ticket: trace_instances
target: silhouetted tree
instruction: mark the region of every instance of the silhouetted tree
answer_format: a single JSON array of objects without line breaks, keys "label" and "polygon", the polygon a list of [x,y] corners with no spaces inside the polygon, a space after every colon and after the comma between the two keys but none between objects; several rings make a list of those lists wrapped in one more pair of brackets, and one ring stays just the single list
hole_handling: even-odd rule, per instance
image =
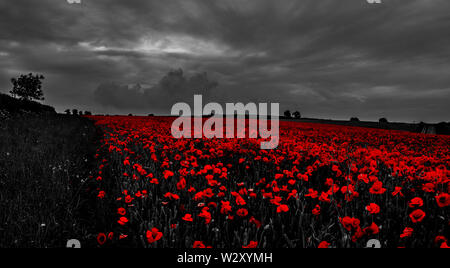
[{"label": "silhouetted tree", "polygon": [[381,118],[380,120],[379,118],[379,123],[382,124],[386,124],[390,122],[385,118]]},{"label": "silhouetted tree", "polygon": [[46,78],[42,75],[34,75],[31,73],[27,75],[20,75],[20,77],[11,79],[11,83],[13,84],[13,88],[10,92],[13,97],[18,97],[23,100],[44,100],[44,95],[42,89],[42,81]]},{"label": "silhouetted tree", "polygon": [[91,114],[93,113],[89,111],[85,111],[84,114],[84,115],[89,116],[93,115]]},{"label": "silhouetted tree", "polygon": [[360,122],[360,119],[356,117],[353,117],[349,120],[352,122]]},{"label": "silhouetted tree", "polygon": [[284,116],[287,118],[292,118],[291,112],[288,110],[284,112]]},{"label": "silhouetted tree", "polygon": [[71,113],[70,109],[66,109],[65,112],[66,115],[70,115]]},{"label": "silhouetted tree", "polygon": [[73,109],[72,111],[72,115],[78,115],[78,110],[77,109]]},{"label": "silhouetted tree", "polygon": [[295,111],[297,112],[294,112],[292,116],[296,119],[301,119],[301,113],[299,111]]},{"label": "silhouetted tree", "polygon": [[83,112],[81,111],[79,111],[79,115],[82,116],[83,114]]}]

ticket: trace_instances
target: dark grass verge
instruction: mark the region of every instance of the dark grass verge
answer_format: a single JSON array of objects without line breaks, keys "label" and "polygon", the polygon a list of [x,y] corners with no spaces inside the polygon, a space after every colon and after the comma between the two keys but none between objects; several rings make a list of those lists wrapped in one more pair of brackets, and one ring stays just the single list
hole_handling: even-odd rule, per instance
[{"label": "dark grass verge", "polygon": [[0,120],[0,248],[31,247],[65,247],[68,239],[77,239],[83,242],[91,240],[92,224],[91,220],[95,214],[89,189],[91,170],[93,170],[93,159],[101,135],[89,119],[75,116],[53,115],[30,115],[24,116],[17,115],[7,119]]},{"label": "dark grass verge", "polygon": [[20,100],[0,93],[0,110],[7,111],[10,113],[18,113],[27,112],[37,114],[51,114],[56,115],[56,112],[54,108],[50,106],[44,105],[38,102],[26,100]]}]

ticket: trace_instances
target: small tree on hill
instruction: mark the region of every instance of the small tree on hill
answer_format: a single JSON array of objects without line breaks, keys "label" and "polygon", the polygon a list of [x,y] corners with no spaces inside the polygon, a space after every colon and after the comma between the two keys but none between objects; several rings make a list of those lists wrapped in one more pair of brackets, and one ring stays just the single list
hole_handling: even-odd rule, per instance
[{"label": "small tree on hill", "polygon": [[385,118],[381,118],[380,120],[379,118],[379,123],[384,124],[390,123],[387,121],[389,120]]},{"label": "small tree on hill", "polygon": [[42,75],[34,75],[31,73],[27,75],[20,75],[20,77],[11,79],[11,83],[13,84],[13,88],[10,92],[13,97],[18,97],[23,100],[44,100],[44,95],[42,89],[42,81],[46,78]]},{"label": "small tree on hill", "polygon": [[356,117],[353,117],[349,120],[352,122],[360,122],[360,119]]},{"label": "small tree on hill", "polygon": [[296,119],[301,119],[301,113],[298,111],[295,112],[291,115]]},{"label": "small tree on hill", "polygon": [[288,110],[284,112],[284,116],[287,118],[292,118],[291,112]]},{"label": "small tree on hill", "polygon": [[78,110],[77,109],[73,109],[72,111],[72,115],[78,115]]}]

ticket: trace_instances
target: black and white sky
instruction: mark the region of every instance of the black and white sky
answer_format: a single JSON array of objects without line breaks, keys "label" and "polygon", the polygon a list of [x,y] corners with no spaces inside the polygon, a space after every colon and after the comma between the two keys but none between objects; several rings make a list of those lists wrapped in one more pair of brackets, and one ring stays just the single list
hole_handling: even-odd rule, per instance
[{"label": "black and white sky", "polygon": [[[10,78],[29,72],[45,74],[44,90],[47,103],[62,112],[67,108],[75,108],[100,113],[133,113],[137,114],[168,113],[177,100],[192,99],[196,88],[219,83],[204,93],[211,102],[280,102],[282,109],[299,110],[307,117],[346,119],[356,115],[361,119],[376,120],[382,116],[394,121],[420,121],[437,122],[450,120],[450,0],[383,0],[383,4],[368,4],[366,0],[84,0],[79,4],[70,4],[65,0],[0,0],[0,91],[6,94],[10,89]],[[177,72],[167,73],[182,68],[183,74]]]}]

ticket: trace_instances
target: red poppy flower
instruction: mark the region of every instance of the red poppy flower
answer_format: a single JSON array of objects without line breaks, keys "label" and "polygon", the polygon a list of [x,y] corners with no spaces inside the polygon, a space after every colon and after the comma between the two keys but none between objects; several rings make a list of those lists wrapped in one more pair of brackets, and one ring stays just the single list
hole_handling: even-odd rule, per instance
[{"label": "red poppy flower", "polygon": [[118,221],[119,224],[122,225],[126,225],[124,224],[128,223],[129,220],[125,217],[121,217]]},{"label": "red poppy flower", "polygon": [[435,239],[435,243],[439,245],[445,242],[447,242],[449,241],[445,238],[447,237],[441,236],[437,236]]},{"label": "red poppy flower", "polygon": [[186,214],[182,219],[185,221],[189,222],[193,222],[193,219],[191,214]]},{"label": "red poppy flower", "polygon": [[246,217],[248,214],[248,210],[246,209],[239,209],[236,214],[241,217]]},{"label": "red poppy flower", "polygon": [[97,197],[100,199],[103,199],[106,195],[105,191],[100,191]]},{"label": "red poppy flower", "polygon": [[193,248],[206,248],[206,247],[202,241],[195,241],[193,245]]},{"label": "red poppy flower", "polygon": [[176,194],[174,194],[169,192],[165,194],[164,197],[169,199],[172,200],[178,200],[181,198]]},{"label": "red poppy flower", "polygon": [[322,193],[319,198],[320,201],[323,202],[327,202],[327,203],[331,202],[330,197],[329,199],[329,194],[325,192],[322,192]]},{"label": "red poppy flower", "polygon": [[373,185],[369,190],[371,194],[375,194],[380,195],[385,193],[387,189],[383,188],[383,183],[380,181],[376,181]]},{"label": "red poppy flower", "polygon": [[332,171],[336,172],[339,171],[339,167],[337,165],[333,165],[332,167]]},{"label": "red poppy flower", "polygon": [[320,243],[318,247],[319,248],[324,249],[329,248],[329,247],[331,244],[325,241],[324,241]]},{"label": "red poppy flower", "polygon": [[125,198],[125,202],[128,204],[132,202],[134,198],[129,195],[128,194]]},{"label": "red poppy flower", "polygon": [[308,192],[309,193],[305,195],[305,197],[309,197],[313,199],[316,199],[318,196],[318,192],[313,189],[309,189]]},{"label": "red poppy flower", "polygon": [[308,175],[304,174],[298,174],[297,177],[298,179],[303,181],[308,182],[309,180],[309,179]]},{"label": "red poppy flower", "polygon": [[325,181],[325,185],[330,187],[334,184],[334,180],[331,178],[327,178]]},{"label": "red poppy flower", "polygon": [[262,192],[263,198],[267,199],[268,198],[273,199],[273,193],[271,192],[265,193],[267,192]]},{"label": "red poppy flower", "polygon": [[436,196],[436,200],[439,207],[443,208],[449,206],[450,206],[450,195],[445,193],[439,194],[441,195]]},{"label": "red poppy flower", "polygon": [[262,225],[262,223],[253,217],[251,217],[249,221],[251,223],[255,224],[257,228],[260,228]]},{"label": "red poppy flower", "polygon": [[283,199],[279,196],[277,196],[270,200],[271,203],[275,205],[280,206]]},{"label": "red poppy flower", "polygon": [[185,189],[186,187],[186,182],[185,178],[184,179],[183,176],[177,184],[177,189],[180,191]]},{"label": "red poppy flower", "polygon": [[288,212],[289,211],[289,207],[287,205],[281,204],[283,205],[278,206],[277,210],[277,214],[278,213]]},{"label": "red poppy flower", "polygon": [[392,192],[392,196],[394,196],[401,195],[399,196],[404,197],[403,193],[400,191],[402,191],[402,187],[395,187],[395,189],[393,193]]},{"label": "red poppy flower", "polygon": [[357,241],[363,237],[366,233],[358,226],[355,230],[355,232],[353,236],[352,237],[352,242],[356,243]]},{"label": "red poppy flower", "polygon": [[246,246],[242,246],[244,247],[242,248],[251,249],[257,248],[258,244],[258,242],[254,241],[250,241],[250,244]]},{"label": "red poppy flower", "polygon": [[119,240],[125,239],[129,236],[128,235],[122,234],[119,236]]},{"label": "red poppy flower", "polygon": [[118,214],[123,216],[126,215],[126,210],[123,208],[118,208]]},{"label": "red poppy flower", "polygon": [[353,228],[357,229],[358,228],[360,227],[360,220],[356,218],[353,218],[353,220],[352,224]]},{"label": "red poppy flower", "polygon": [[343,225],[343,227],[349,231],[351,231],[352,227],[353,219],[349,217],[345,217],[340,220],[342,225]]},{"label": "red poppy flower", "polygon": [[362,181],[367,184],[369,183],[369,179],[367,174],[361,174],[358,176],[358,180]]},{"label": "red poppy flower", "polygon": [[313,215],[316,215],[317,216],[321,214],[321,207],[319,205],[315,205],[317,206],[312,210]]},{"label": "red poppy flower", "polygon": [[340,219],[341,223],[346,230],[351,231],[353,230],[351,229],[358,229],[358,228],[360,224],[360,220],[355,218],[352,218],[347,216],[345,217]]},{"label": "red poppy flower", "polygon": [[414,208],[423,207],[424,203],[423,199],[418,197],[415,198],[414,198],[409,202],[409,206],[410,208]]},{"label": "red poppy flower", "polygon": [[97,241],[100,245],[104,245],[106,243],[107,237],[104,233],[99,233],[97,237]]},{"label": "red poppy flower", "polygon": [[422,188],[424,192],[430,193],[434,193],[435,192],[435,188],[436,188],[435,184],[431,183],[425,183]]},{"label": "red poppy flower", "polygon": [[241,206],[245,206],[246,205],[246,201],[239,195],[237,195],[236,198],[236,204]]},{"label": "red poppy flower", "polygon": [[205,220],[205,224],[209,224],[212,220],[212,218],[211,213],[208,212],[209,208],[207,207],[206,206],[198,216],[204,218]]},{"label": "red poppy flower", "polygon": [[193,193],[197,191],[196,190],[194,187],[190,187],[188,191],[189,193]]},{"label": "red poppy flower", "polygon": [[146,235],[147,239],[150,244],[156,242],[162,238],[163,234],[162,232],[158,232],[160,231],[156,228],[152,228],[152,230],[151,231],[147,231]]},{"label": "red poppy flower", "polygon": [[410,217],[413,223],[418,223],[422,222],[426,215],[426,214],[423,210],[417,209],[419,210],[416,210],[410,214]]},{"label": "red poppy flower", "polygon": [[209,188],[203,191],[203,195],[208,198],[212,198],[214,195],[214,194],[211,188]]},{"label": "red poppy flower", "polygon": [[414,229],[407,227],[400,236],[400,238],[404,238],[411,237],[414,231]]},{"label": "red poppy flower", "polygon": [[174,176],[174,173],[171,171],[167,170],[166,169],[163,173],[164,178],[167,180],[169,178]]},{"label": "red poppy flower", "polygon": [[221,201],[222,205],[221,207],[221,211],[220,212],[225,215],[230,213],[232,211],[232,207],[230,206],[230,202]]},{"label": "red poppy flower", "polygon": [[371,214],[376,214],[380,213],[380,208],[377,204],[373,203],[372,203],[366,207],[366,210]]},{"label": "red poppy flower", "polygon": [[374,223],[372,223],[370,227],[364,228],[363,232],[368,235],[375,235],[379,233],[379,227]]}]

